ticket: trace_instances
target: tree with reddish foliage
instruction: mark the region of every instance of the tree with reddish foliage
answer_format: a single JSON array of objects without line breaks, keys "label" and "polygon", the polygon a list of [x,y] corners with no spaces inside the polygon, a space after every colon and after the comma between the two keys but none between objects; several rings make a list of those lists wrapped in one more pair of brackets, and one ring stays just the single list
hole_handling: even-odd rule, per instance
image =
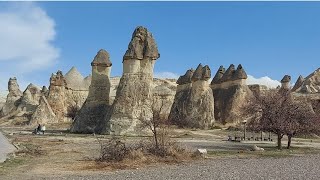
[{"label": "tree with reddish foliage", "polygon": [[290,91],[282,89],[281,91],[275,90],[271,90],[260,94],[256,94],[244,105],[243,110],[244,113],[249,120],[248,127],[253,130],[258,131],[263,131],[275,133],[277,136],[277,144],[278,149],[282,149],[281,141],[284,135],[288,135],[288,143],[287,148],[289,149],[291,145],[291,141],[294,136],[298,134],[308,134],[313,133],[317,131],[320,123],[318,118],[316,118],[310,106],[307,102],[303,101],[295,101],[290,92]]}]

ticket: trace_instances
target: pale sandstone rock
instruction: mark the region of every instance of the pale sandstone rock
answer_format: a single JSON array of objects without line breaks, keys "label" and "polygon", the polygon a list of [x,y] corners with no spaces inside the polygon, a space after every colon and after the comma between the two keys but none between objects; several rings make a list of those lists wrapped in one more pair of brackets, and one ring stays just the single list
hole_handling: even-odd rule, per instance
[{"label": "pale sandstone rock", "polygon": [[9,92],[7,96],[6,101],[2,108],[0,112],[0,117],[2,117],[8,115],[13,112],[17,110],[18,105],[20,104],[21,96],[22,98],[22,93],[19,88],[19,86],[17,82],[17,80],[14,76],[14,78],[10,78],[8,84],[8,88]]},{"label": "pale sandstone rock", "polygon": [[220,76],[222,79],[217,78],[212,84],[211,82],[211,87],[213,91],[214,99],[215,99],[214,106],[215,120],[222,124],[236,124],[242,122],[241,113],[241,108],[244,103],[252,96],[252,92],[246,84],[246,74],[244,70],[240,64],[236,71],[232,63],[226,72],[221,76],[223,69],[221,66],[218,71],[216,76]]},{"label": "pale sandstone rock", "polygon": [[299,88],[293,90],[295,91],[295,92],[307,94],[314,93],[319,93],[320,91],[320,68],[319,68],[313,72],[305,78],[302,84]]},{"label": "pale sandstone rock", "polygon": [[286,75],[282,78],[281,83],[281,88],[279,89],[290,89],[290,85],[291,77],[292,76]]},{"label": "pale sandstone rock", "polygon": [[92,77],[91,84],[89,90],[89,94],[86,100],[80,110],[77,114],[71,128],[71,132],[80,133],[96,133],[101,134],[107,132],[107,125],[106,116],[108,112],[110,104],[109,99],[110,89],[111,85],[110,80],[110,75],[112,63],[111,64],[108,52],[104,50],[100,50],[95,57],[91,64],[92,68]]},{"label": "pale sandstone rock", "polygon": [[39,104],[40,97],[42,96],[40,88],[36,86],[31,83],[31,84],[28,85],[26,89],[23,93],[23,95],[21,98],[21,102],[18,107],[19,110],[27,113],[31,113],[32,114],[36,109]]},{"label": "pale sandstone rock", "polygon": [[153,97],[152,93],[153,87],[153,69],[155,61],[160,56],[158,52],[157,46],[150,32],[145,28],[140,26],[136,28],[133,34],[127,50],[123,58],[123,74],[120,80],[119,86],[118,86],[115,99],[111,109],[110,116],[108,116],[107,121],[110,122],[110,133],[116,134],[137,133],[141,132],[139,125],[142,120],[151,120],[152,116],[152,109]]},{"label": "pale sandstone rock", "polygon": [[177,90],[172,107],[171,106],[170,114],[168,118],[171,123],[179,126],[180,127],[199,128],[203,129],[207,129],[211,126],[214,121],[214,100],[211,88],[210,88],[207,80],[210,79],[209,75],[211,75],[210,68],[207,66],[204,67],[200,64],[195,71],[192,76],[192,82],[188,83],[183,83],[187,81],[182,81],[187,75],[191,75],[192,71],[188,70],[185,75],[180,77],[177,83],[179,84]]},{"label": "pale sandstone rock", "polygon": [[63,75],[61,71],[59,71],[55,74],[56,75],[52,74],[50,80],[49,93],[47,99],[48,102],[51,108],[59,122],[63,122],[66,121],[66,120],[67,107],[65,103],[66,98],[65,94],[66,88],[66,82]]},{"label": "pale sandstone rock", "polygon": [[305,79],[300,75],[297,80],[295,84],[291,90],[293,92],[300,88],[303,84]]},{"label": "pale sandstone rock", "polygon": [[45,96],[41,96],[40,99],[40,103],[34,113],[33,113],[29,122],[29,125],[33,126],[39,124],[43,124],[41,125],[48,124],[57,123],[59,122],[51,108]]}]

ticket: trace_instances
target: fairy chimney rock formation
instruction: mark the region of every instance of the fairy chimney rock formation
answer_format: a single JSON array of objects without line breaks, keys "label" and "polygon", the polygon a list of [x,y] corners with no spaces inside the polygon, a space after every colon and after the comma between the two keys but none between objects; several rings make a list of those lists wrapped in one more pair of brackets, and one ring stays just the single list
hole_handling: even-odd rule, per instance
[{"label": "fairy chimney rock formation", "polygon": [[106,116],[110,105],[109,101],[110,87],[111,87],[110,80],[110,76],[111,68],[112,64],[110,60],[109,54],[106,50],[101,49],[94,58],[91,64],[92,70],[91,84],[89,88],[89,93],[87,98],[85,102],[76,116],[70,132],[81,133],[97,133],[99,134],[106,133],[107,129]]},{"label": "fairy chimney rock formation", "polygon": [[211,76],[211,71],[208,65],[203,67],[200,63],[195,71],[191,70],[193,69],[187,71],[184,76],[180,76],[177,82],[178,86],[173,105],[172,105],[168,120],[173,124],[183,127],[196,128],[207,129],[211,126],[214,121],[214,101],[213,94],[208,82]]},{"label": "fairy chimney rock formation", "polygon": [[221,65],[211,83],[211,88],[212,88],[215,101],[214,106],[215,120],[220,123],[225,124],[235,124],[241,122],[241,105],[253,94],[249,88],[246,83],[247,75],[241,64],[238,65],[236,70],[235,67],[232,63],[226,71]]},{"label": "fairy chimney rock formation", "polygon": [[152,109],[153,70],[155,62],[160,56],[156,43],[151,33],[146,28],[139,26],[134,31],[130,42],[128,48],[123,57],[123,74],[120,81],[110,115],[107,119],[110,123],[110,133],[117,134],[136,133],[142,131],[138,127],[142,120],[151,120],[153,114]]},{"label": "fairy chimney rock formation", "polygon": [[8,88],[9,92],[7,96],[6,101],[0,112],[0,117],[6,116],[7,115],[16,110],[17,110],[17,107],[20,102],[22,96],[22,92],[20,90],[19,86],[17,82],[17,78],[15,77],[11,78],[10,78],[8,82]]},{"label": "fairy chimney rock formation", "polygon": [[282,78],[281,83],[281,89],[290,89],[290,85],[291,77],[292,76],[286,75]]},{"label": "fairy chimney rock formation", "polygon": [[221,83],[221,79],[223,76],[225,72],[225,68],[222,66],[220,66],[214,77],[211,82],[211,84],[212,86],[216,84],[220,84]]},{"label": "fairy chimney rock formation", "polygon": [[66,85],[67,87],[66,81],[62,73],[63,72],[59,70],[56,74],[52,74],[50,78],[50,82],[49,91],[48,95],[47,100],[52,109],[52,110],[56,116],[56,117],[60,123],[61,122],[65,121],[66,111],[67,113],[67,108],[65,104],[65,95]]}]

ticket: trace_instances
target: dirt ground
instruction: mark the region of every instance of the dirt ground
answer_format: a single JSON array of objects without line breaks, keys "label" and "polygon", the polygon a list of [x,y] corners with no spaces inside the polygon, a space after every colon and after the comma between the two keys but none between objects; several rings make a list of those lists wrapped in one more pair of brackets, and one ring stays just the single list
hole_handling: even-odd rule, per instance
[{"label": "dirt ground", "polygon": [[[47,177],[53,176],[57,174],[62,175],[83,174],[88,175],[108,171],[116,171],[115,167],[105,166],[100,164],[95,161],[99,156],[100,150],[99,140],[104,141],[112,136],[105,135],[92,135],[71,134],[66,130],[71,124],[65,124],[58,127],[50,126],[44,135],[33,135],[32,131],[34,127],[16,126],[1,126],[1,130],[18,149],[15,154],[10,159],[5,162],[0,164],[0,179],[16,179],[26,173],[33,175]],[[229,135],[234,135],[242,132],[231,132],[224,130],[217,129],[213,130],[203,130],[173,129],[172,138],[179,143],[192,151],[198,148],[204,148],[211,152],[208,154],[218,155],[219,159],[221,154],[212,152],[223,152],[222,154],[227,155],[234,153],[238,156],[239,152],[247,150],[253,144],[257,144],[261,147],[275,146],[275,142],[265,142],[247,141],[239,143],[230,142],[226,141]],[[294,139],[293,146],[305,147],[320,148],[320,139]],[[147,140],[150,137],[140,137],[128,136],[122,138],[127,142],[135,142]],[[119,169],[132,168],[147,168],[147,166],[157,166],[157,164],[151,164],[144,167],[140,165],[127,167],[118,166]]]}]

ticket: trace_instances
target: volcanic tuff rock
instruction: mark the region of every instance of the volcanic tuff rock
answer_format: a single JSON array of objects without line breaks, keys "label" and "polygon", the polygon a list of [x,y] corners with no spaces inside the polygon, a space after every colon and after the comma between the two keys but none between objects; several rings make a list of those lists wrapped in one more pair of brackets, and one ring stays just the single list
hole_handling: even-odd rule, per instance
[{"label": "volcanic tuff rock", "polygon": [[194,71],[191,67],[191,69],[187,70],[185,74],[185,75],[179,77],[176,83],[180,85],[185,84],[191,83],[192,82],[191,79],[193,76]]},{"label": "volcanic tuff rock", "polygon": [[290,85],[291,77],[292,76],[286,75],[282,78],[281,83],[281,88],[279,89],[290,89]]},{"label": "volcanic tuff rock", "polygon": [[123,73],[116,93],[116,97],[112,106],[110,114],[107,119],[110,123],[110,131],[114,134],[122,134],[134,132],[140,132],[139,124],[141,124],[141,120],[151,120],[153,114],[152,109],[153,97],[152,93],[153,87],[153,68],[156,60],[159,56],[157,46],[150,32],[145,28],[140,26],[135,29],[127,50],[123,58]]},{"label": "volcanic tuff rock", "polygon": [[108,52],[104,50],[100,50],[97,54],[93,60],[91,64],[92,68],[92,77],[91,84],[89,90],[89,94],[85,102],[76,116],[70,132],[85,133],[99,133],[99,134],[107,132],[107,125],[106,116],[108,112],[110,104],[109,99],[110,89],[111,85],[110,80],[110,75],[112,63],[110,61]]},{"label": "volcanic tuff rock", "polygon": [[320,93],[320,68],[319,68],[313,72],[305,78],[305,79],[301,85],[301,86],[295,89],[292,90],[299,93]]},{"label": "volcanic tuff rock", "polygon": [[33,113],[36,109],[39,104],[39,101],[42,94],[41,95],[41,90],[36,86],[31,83],[31,84],[28,85],[26,89],[23,93],[23,95],[21,99],[21,103],[19,104],[18,109],[22,111],[27,112]]},{"label": "volcanic tuff rock", "polygon": [[2,108],[0,112],[0,117],[6,116],[7,115],[16,110],[17,110],[17,107],[20,102],[22,96],[22,92],[20,91],[19,86],[17,82],[17,80],[14,76],[14,78],[10,78],[8,84],[8,88],[9,92],[7,96],[6,101]]},{"label": "volcanic tuff rock", "polygon": [[[180,76],[179,80],[177,81],[178,85],[176,94],[174,100],[174,102],[171,108],[170,114],[168,119],[171,123],[182,127],[197,128],[206,129],[210,127],[214,121],[214,100],[212,91],[209,85],[207,80],[210,79],[211,73],[210,69],[207,65],[203,67],[200,63],[195,72],[188,70],[184,76]],[[188,79],[187,76],[192,76],[192,82],[187,83],[181,80]]]},{"label": "volcanic tuff rock", "polygon": [[29,125],[33,125],[32,126],[39,124],[48,124],[55,123],[59,122],[51,108],[45,96],[43,94],[40,98],[40,102],[38,107],[36,109],[34,113],[33,113],[29,122]]},{"label": "volcanic tuff rock", "polygon": [[249,88],[246,84],[246,80],[247,76],[244,69],[242,67],[240,63],[236,70],[234,66],[235,65],[231,64],[225,73],[223,73],[224,69],[221,65],[211,83],[211,87],[213,91],[214,99],[215,99],[214,106],[215,120],[223,124],[229,123],[232,124],[238,123],[242,121],[241,114],[241,107],[252,94],[251,90]]},{"label": "volcanic tuff rock", "polygon": [[65,94],[66,84],[67,86],[66,81],[62,73],[62,71],[57,71],[57,73],[56,74],[52,74],[50,80],[49,93],[47,98],[48,102],[52,109],[52,110],[56,116],[57,119],[61,122],[65,121],[66,111],[67,113],[67,107],[65,102],[66,98]]},{"label": "volcanic tuff rock", "polygon": [[295,91],[302,86],[305,79],[300,75],[297,80],[295,84],[291,90],[292,91],[294,92]]}]

